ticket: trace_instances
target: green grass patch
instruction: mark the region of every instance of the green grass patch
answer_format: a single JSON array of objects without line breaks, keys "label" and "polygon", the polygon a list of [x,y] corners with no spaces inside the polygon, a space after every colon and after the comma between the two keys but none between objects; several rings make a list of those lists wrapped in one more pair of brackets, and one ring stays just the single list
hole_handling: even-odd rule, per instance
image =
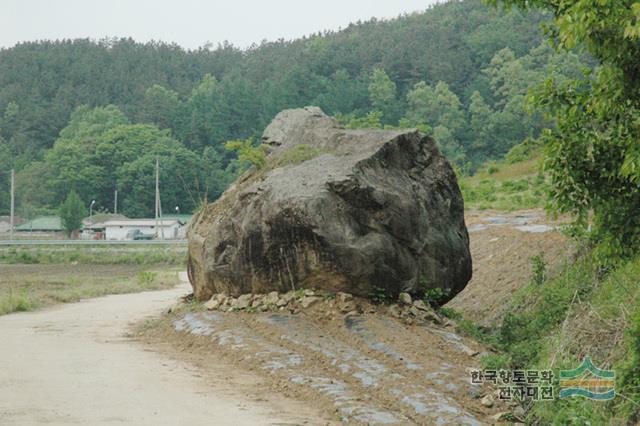
[{"label": "green grass patch", "polygon": [[85,264],[108,265],[159,265],[182,266],[186,264],[186,248],[182,246],[134,246],[130,247],[124,246],[106,246],[102,245],[90,246],[46,246],[0,247],[0,264]]},{"label": "green grass patch", "polygon": [[465,209],[471,209],[484,210],[488,209],[506,211],[544,207],[546,203],[547,183],[544,177],[539,171],[539,158],[515,163],[491,163],[487,165],[473,176],[463,176],[459,178],[459,184],[465,203]]},{"label": "green grass patch", "polygon": [[311,147],[310,145],[304,144],[298,144],[286,150],[274,157],[272,162],[268,160],[267,163],[267,168],[270,169],[291,165],[297,165],[314,158],[318,156],[323,152],[320,149]]},{"label": "green grass patch", "polygon": [[17,291],[11,289],[7,292],[0,295],[0,315],[4,315],[9,313],[16,312],[30,311],[38,307],[39,304],[34,300],[31,297],[25,289]]}]

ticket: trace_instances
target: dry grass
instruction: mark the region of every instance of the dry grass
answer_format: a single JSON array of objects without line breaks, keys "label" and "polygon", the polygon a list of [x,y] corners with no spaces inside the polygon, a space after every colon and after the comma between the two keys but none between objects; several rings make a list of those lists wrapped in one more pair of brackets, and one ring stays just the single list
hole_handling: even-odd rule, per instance
[{"label": "dry grass", "polygon": [[169,288],[178,283],[178,269],[131,265],[0,265],[0,315],[18,311],[28,311],[59,303],[75,302],[86,298],[97,297],[109,294],[121,294]]}]

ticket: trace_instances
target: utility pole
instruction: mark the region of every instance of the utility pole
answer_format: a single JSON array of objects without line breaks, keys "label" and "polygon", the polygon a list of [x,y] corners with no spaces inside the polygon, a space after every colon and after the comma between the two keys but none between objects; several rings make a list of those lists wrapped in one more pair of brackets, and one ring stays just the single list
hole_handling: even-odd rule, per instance
[{"label": "utility pole", "polygon": [[117,214],[118,202],[118,192],[116,188],[114,196],[114,215]]},{"label": "utility pole", "polygon": [[10,240],[13,240],[14,232],[14,225],[15,203],[15,172],[13,168],[11,171],[11,190],[10,213]]},{"label": "utility pole", "polygon": [[[158,229],[160,229],[159,235],[161,240],[164,240],[164,233],[162,217],[161,201],[160,197],[159,184],[159,160],[160,159],[156,158],[156,211],[155,215],[156,231],[156,236],[158,236]],[[160,220],[160,223],[157,222]],[[157,226],[160,225],[160,227]]]},{"label": "utility pole", "polygon": [[162,216],[162,212],[161,199],[160,194],[158,194],[158,204],[159,208],[160,224],[160,230],[161,240],[164,240],[164,229]]},{"label": "utility pole", "polygon": [[156,158],[156,165],[155,172],[156,170],[155,183],[155,221],[156,237],[158,237],[158,232],[159,224],[158,220],[159,216],[159,160],[160,159]]}]

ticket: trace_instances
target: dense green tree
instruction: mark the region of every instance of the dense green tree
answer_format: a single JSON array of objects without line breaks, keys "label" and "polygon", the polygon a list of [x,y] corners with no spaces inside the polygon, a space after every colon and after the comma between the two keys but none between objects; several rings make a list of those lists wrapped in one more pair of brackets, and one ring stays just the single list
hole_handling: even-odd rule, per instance
[{"label": "dense green tree", "polygon": [[199,193],[197,189],[203,177],[200,169],[199,158],[192,152],[183,147],[176,140],[166,140],[160,144],[155,145],[149,151],[117,168],[117,183],[121,201],[120,211],[130,217],[149,217],[153,215],[155,199],[155,167],[157,158],[159,165],[159,176],[161,201],[164,213],[171,212],[177,206],[184,212],[190,212],[195,208],[199,199],[203,198],[205,194]]},{"label": "dense green tree", "polygon": [[206,147],[202,155],[201,168],[203,177],[195,188],[199,197],[196,201],[200,202],[204,199],[209,200],[215,200],[220,196],[239,174],[238,170],[233,167],[237,166],[233,162],[225,165],[226,161],[217,149],[210,147]]},{"label": "dense green tree", "polygon": [[451,161],[455,162],[456,164],[463,165],[467,162],[467,157],[465,148],[461,144],[455,137],[449,128],[441,125],[438,125],[433,128],[432,134],[436,141],[442,153]]},{"label": "dense green tree", "polygon": [[476,160],[480,162],[485,159],[491,157],[494,143],[499,136],[495,133],[494,122],[496,118],[495,113],[487,103],[479,92],[475,91],[471,96],[469,108],[470,120],[470,131],[472,138],[469,147],[470,153]]},{"label": "dense green tree", "polygon": [[457,95],[451,92],[447,84],[441,81],[436,84],[435,89],[423,82],[418,82],[407,95],[409,106],[406,117],[412,122],[416,124],[426,123],[433,127],[439,125],[448,128],[452,134],[458,136],[464,131],[465,121],[465,115],[460,101]]},{"label": "dense green tree", "polygon": [[572,212],[583,222],[592,211],[594,228],[593,236],[609,244],[603,245],[610,254],[620,255],[636,251],[640,243],[640,145],[640,80],[638,76],[638,61],[640,50],[640,8],[635,0],[577,0],[573,1],[523,0],[498,1],[522,7],[540,7],[552,13],[555,19],[550,27],[551,40],[561,49],[585,48],[602,64],[583,78],[558,81],[549,80],[532,99],[548,110],[549,116],[558,126],[545,130],[543,138],[547,146],[546,170],[551,174],[553,204],[561,211]]},{"label": "dense green tree", "polygon": [[336,117],[347,129],[365,129],[382,128],[382,112],[378,111],[372,111],[360,117],[353,113],[342,115],[341,114]]},{"label": "dense green tree", "polygon": [[374,109],[383,113],[383,116],[388,116],[390,112],[392,112],[395,105],[397,88],[395,83],[392,81],[384,70],[376,67],[371,74],[370,81],[368,88],[370,103]]},{"label": "dense green tree", "polygon": [[61,198],[56,198],[51,188],[51,184],[54,178],[51,165],[43,161],[30,162],[31,163],[16,174],[16,210],[19,215],[28,218],[33,217],[33,213],[40,210],[40,209],[58,205]]},{"label": "dense green tree", "polygon": [[[159,158],[162,164],[163,186],[163,195],[169,203],[181,206],[182,212],[192,209],[200,195],[196,193],[203,176],[199,158],[171,136],[169,130],[162,130],[151,124],[127,124],[120,119],[122,113],[114,107],[92,109],[82,108],[74,112],[70,126],[61,131],[61,136],[46,156],[44,167],[50,169],[51,178],[46,184],[51,188],[54,199],[60,199],[65,190],[73,189],[85,199],[96,200],[98,206],[112,210],[114,190],[119,190],[120,206],[119,211],[132,216],[152,215],[154,207],[154,174],[155,160]],[[103,117],[99,127],[94,121],[96,117]]]},{"label": "dense green tree", "polygon": [[176,114],[178,113],[179,99],[178,94],[174,91],[166,88],[160,85],[155,84],[145,91],[144,102],[137,115],[137,121],[145,123],[153,123],[162,129],[175,127]]},{"label": "dense green tree", "polygon": [[72,113],[70,122],[61,132],[52,149],[45,154],[46,163],[51,171],[51,180],[47,182],[45,187],[51,190],[54,200],[62,200],[69,190],[74,190],[83,199],[94,199],[99,201],[99,205],[104,206],[108,205],[107,200],[111,198],[108,193],[113,186],[113,179],[109,179],[109,170],[104,165],[105,154],[98,150],[99,140],[105,133],[114,128],[128,123],[126,116],[115,106],[100,107],[93,109],[86,106],[80,106]]},{"label": "dense green tree", "polygon": [[444,82],[438,82],[434,88],[423,82],[418,82],[407,95],[408,107],[406,116],[407,122],[414,126],[426,124],[433,129],[433,135],[438,142],[443,152],[452,160],[461,163],[466,160],[465,150],[462,144],[466,127],[466,121],[465,114],[460,101]]},{"label": "dense green tree", "polygon": [[72,190],[61,205],[59,209],[59,214],[62,227],[68,237],[76,235],[78,231],[82,229],[82,221],[87,213],[83,202],[76,192]]},{"label": "dense green tree", "polygon": [[333,115],[338,114],[347,114],[353,112],[362,112],[369,106],[368,91],[368,78],[361,76],[352,77],[345,69],[340,69],[331,75],[330,80],[327,84],[327,90],[319,94],[312,103],[319,106],[326,112]]}]

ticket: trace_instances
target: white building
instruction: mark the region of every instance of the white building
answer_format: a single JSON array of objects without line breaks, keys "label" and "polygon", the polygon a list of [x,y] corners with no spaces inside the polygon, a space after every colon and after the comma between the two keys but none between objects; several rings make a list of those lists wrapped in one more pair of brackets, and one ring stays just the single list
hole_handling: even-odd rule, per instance
[{"label": "white building", "polygon": [[129,219],[125,220],[117,220],[107,221],[104,223],[106,240],[129,240],[133,239],[131,235],[136,229],[146,236],[153,236],[154,238],[175,239],[179,238],[181,225],[179,221],[174,219],[164,219],[158,221],[158,228],[156,229],[156,219]]}]

